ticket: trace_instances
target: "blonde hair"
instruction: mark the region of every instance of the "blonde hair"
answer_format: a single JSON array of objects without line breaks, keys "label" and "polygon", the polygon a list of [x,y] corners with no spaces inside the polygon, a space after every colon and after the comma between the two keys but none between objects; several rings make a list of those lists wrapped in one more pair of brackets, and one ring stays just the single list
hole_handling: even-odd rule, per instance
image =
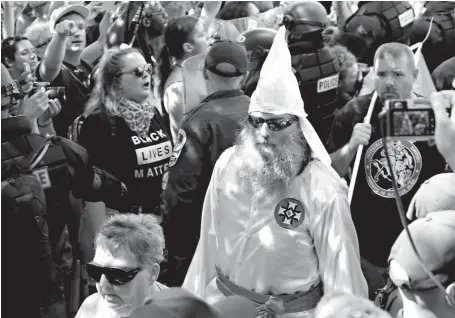
[{"label": "blonde hair", "polygon": [[161,263],[165,257],[163,253],[165,246],[165,242],[162,228],[157,221],[154,216],[146,214],[115,214],[106,221],[102,226],[95,240],[95,249],[102,248],[113,254],[120,248],[125,248],[128,253],[131,253],[142,266],[150,266],[156,263]]},{"label": "blonde hair", "polygon": [[[117,105],[122,96],[119,87],[119,81],[118,76],[125,65],[125,61],[124,57],[131,53],[136,53],[143,55],[141,51],[135,48],[120,48],[116,47],[108,50],[104,53],[95,72],[93,80],[95,81],[95,85],[93,89],[89,100],[86,106],[86,113],[89,113],[99,107],[109,116],[119,116],[119,113]],[[157,96],[158,81],[155,70],[152,76],[152,86],[151,96]]]}]

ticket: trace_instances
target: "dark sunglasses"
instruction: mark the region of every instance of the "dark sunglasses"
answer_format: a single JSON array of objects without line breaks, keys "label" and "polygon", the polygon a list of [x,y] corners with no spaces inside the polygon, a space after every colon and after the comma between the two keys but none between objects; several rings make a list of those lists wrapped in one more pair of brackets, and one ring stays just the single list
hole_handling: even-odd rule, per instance
[{"label": "dark sunglasses", "polygon": [[265,122],[271,130],[274,131],[279,131],[284,129],[292,125],[297,119],[297,117],[293,117],[289,119],[270,119],[266,120],[262,118],[255,117],[249,114],[248,119],[248,120],[252,127],[256,128],[260,128]]},{"label": "dark sunglasses", "polygon": [[141,67],[137,67],[134,69],[130,71],[119,73],[119,77],[120,75],[129,74],[133,74],[138,77],[140,78],[141,77],[145,74],[143,73],[148,73],[150,76],[153,72],[153,66],[150,64],[146,64],[145,66]]},{"label": "dark sunglasses", "polygon": [[101,276],[104,274],[108,281],[113,285],[123,285],[133,280],[136,276],[143,268],[138,268],[127,271],[121,269],[115,268],[103,267],[92,264],[86,264],[87,274],[92,280],[96,282],[100,282]]}]

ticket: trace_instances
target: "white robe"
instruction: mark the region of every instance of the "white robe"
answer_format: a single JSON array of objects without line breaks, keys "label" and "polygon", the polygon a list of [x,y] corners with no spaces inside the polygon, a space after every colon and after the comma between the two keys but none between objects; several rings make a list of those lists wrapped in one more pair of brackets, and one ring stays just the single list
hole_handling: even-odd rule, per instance
[{"label": "white robe", "polygon": [[[335,171],[318,160],[311,161],[301,174],[295,178],[290,187],[266,198],[259,198],[257,194],[248,193],[240,188],[236,180],[237,164],[232,158],[235,151],[233,147],[225,151],[216,163],[206,195],[203,208],[200,241],[182,287],[211,303],[215,303],[225,297],[216,286],[216,265],[236,284],[261,294],[289,294],[299,291],[306,291],[322,280],[324,293],[339,292],[352,294],[367,298],[368,294],[367,284],[361,270],[357,235],[351,218],[346,185],[338,176]],[[285,198],[297,199],[303,206],[304,213],[300,215],[304,220],[296,229],[286,229],[279,225],[275,217],[275,210],[278,203]],[[303,314],[288,314],[281,317],[307,317]]]}]

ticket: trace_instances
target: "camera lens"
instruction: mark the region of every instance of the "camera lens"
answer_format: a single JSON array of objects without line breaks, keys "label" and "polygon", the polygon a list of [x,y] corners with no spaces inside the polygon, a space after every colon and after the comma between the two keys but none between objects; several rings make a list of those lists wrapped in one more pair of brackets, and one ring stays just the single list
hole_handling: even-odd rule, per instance
[{"label": "camera lens", "polygon": [[48,90],[48,96],[50,99],[54,99],[57,98],[61,103],[65,101],[66,100],[65,89],[64,87],[49,87]]}]

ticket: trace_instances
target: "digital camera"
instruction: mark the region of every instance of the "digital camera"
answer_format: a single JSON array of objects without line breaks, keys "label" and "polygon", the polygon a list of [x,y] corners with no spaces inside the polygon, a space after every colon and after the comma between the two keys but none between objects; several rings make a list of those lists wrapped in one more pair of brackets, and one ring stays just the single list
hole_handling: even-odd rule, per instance
[{"label": "digital camera", "polygon": [[65,87],[51,87],[39,85],[41,83],[37,82],[36,82],[28,94],[29,97],[33,95],[44,86],[50,100],[51,99],[55,99],[57,98],[62,105],[66,100]]},{"label": "digital camera", "polygon": [[388,100],[385,102],[385,106],[387,125],[387,136],[392,138],[419,141],[426,141],[434,138],[435,126],[435,116],[430,101],[426,99],[406,99],[402,100]]}]

